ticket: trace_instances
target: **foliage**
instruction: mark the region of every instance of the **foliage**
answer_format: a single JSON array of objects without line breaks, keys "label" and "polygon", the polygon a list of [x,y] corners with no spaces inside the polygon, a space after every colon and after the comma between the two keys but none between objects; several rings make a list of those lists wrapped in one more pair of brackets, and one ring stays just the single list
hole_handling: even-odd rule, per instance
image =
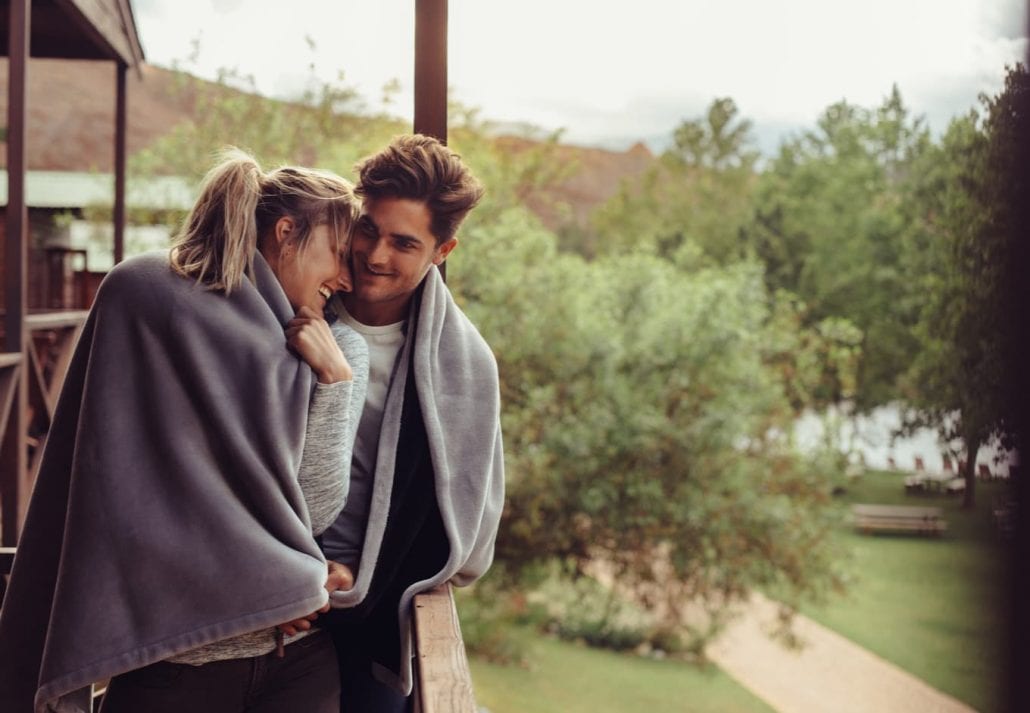
[{"label": "foliage", "polygon": [[1025,140],[1020,134],[1030,117],[1030,80],[1024,65],[1009,69],[1004,92],[994,98],[982,97],[984,118],[975,111],[952,122],[917,188],[914,202],[919,214],[918,228],[909,238],[909,263],[921,266],[920,292],[925,295],[917,330],[921,344],[908,375],[909,426],[934,424],[946,439],[961,437],[966,449],[965,504],[971,508],[974,500],[976,452],[991,438],[1000,437],[1004,446],[1014,446],[1012,420],[1019,405],[1006,376],[1016,373],[1018,347],[1008,323],[1009,297],[1013,292],[1009,267],[1019,243],[1027,238],[1018,211],[1028,190],[1027,167],[1018,157]]},{"label": "foliage", "polygon": [[739,233],[750,217],[755,165],[759,154],[750,148],[752,142],[750,121],[739,119],[736,104],[729,97],[714,100],[704,117],[683,121],[673,134],[674,145],[662,155],[660,162],[635,185],[625,184],[612,200],[598,211],[594,221],[600,253],[609,255],[635,251],[649,252],[672,260],[683,266],[725,264],[741,258]]},{"label": "foliage", "polygon": [[457,604],[463,643],[469,655],[495,664],[525,666],[529,664],[529,655],[524,640],[525,614],[516,603],[516,598],[498,591],[496,585],[488,578],[476,584],[471,592],[467,590],[459,591],[460,600]]},{"label": "foliage", "polygon": [[[776,433],[785,433],[792,417],[779,373],[764,362],[765,345],[792,327],[771,321],[760,266],[749,262],[688,272],[659,256],[637,253],[589,261],[557,251],[557,240],[522,209],[512,205],[490,223],[472,222],[465,231],[462,250],[452,256],[452,290],[497,353],[501,373],[509,489],[498,547],[499,565],[517,570],[535,561],[558,560],[571,572],[582,573],[598,561],[613,569],[612,579],[646,606],[667,611],[670,621],[684,622],[684,603],[700,601],[712,621],[749,588],[777,582],[797,596],[812,595],[835,583],[833,557],[822,545],[832,519],[829,498],[834,478],[797,459]],[[612,631],[599,619],[597,629],[610,637]]]},{"label": "foliage", "polygon": [[853,399],[857,388],[856,377],[861,351],[862,333],[853,324],[839,317],[827,317],[814,324],[809,325],[808,308],[793,294],[780,289],[773,297],[770,312],[770,339],[762,346],[765,361],[778,370],[794,414],[801,414],[805,409],[824,410],[843,399]]},{"label": "foliage", "polygon": [[135,169],[141,173],[173,175],[194,179],[200,178],[210,165],[214,153],[226,145],[238,146],[251,152],[261,161],[270,165],[282,163],[321,164],[334,158],[333,147],[358,144],[373,130],[373,121],[361,113],[363,105],[358,94],[345,84],[342,72],[336,82],[316,82],[312,77],[298,96],[290,101],[271,99],[257,93],[253,78],[233,70],[221,69],[215,82],[207,82],[181,70],[175,72],[172,84],[173,99],[187,107],[191,118],[133,157]]},{"label": "foliage", "polygon": [[[914,308],[906,299],[910,276],[900,267],[900,244],[909,222],[903,203],[904,187],[913,174],[912,166],[927,149],[930,139],[921,119],[911,119],[896,87],[879,108],[871,110],[840,102],[826,109],[816,128],[784,142],[757,186],[753,221],[746,229],[746,243],[766,265],[766,281],[771,290],[788,290],[808,305],[807,324],[811,325],[827,318],[845,318],[862,331],[861,354],[853,397],[860,410],[888,402],[897,395],[897,377],[905,368],[916,345],[909,332],[916,318]],[[853,396],[841,391],[836,399]]]},{"label": "foliage", "polygon": [[[384,144],[391,136],[404,130],[403,125],[387,116],[366,114],[360,95],[346,84],[342,71],[334,82],[319,82],[311,75],[295,98],[289,101],[268,98],[257,93],[253,78],[232,70],[222,69],[213,83],[176,69],[171,84],[172,99],[188,108],[190,119],[176,126],[168,133],[129,158],[130,180],[158,176],[176,176],[194,185],[208,171],[218,151],[227,146],[237,146],[250,152],[265,169],[284,164],[319,166],[346,175],[355,160]],[[176,230],[184,215],[183,211],[149,211],[135,210],[130,221],[142,224],[164,224],[171,231]],[[395,86],[384,86],[384,104],[396,90]]]}]

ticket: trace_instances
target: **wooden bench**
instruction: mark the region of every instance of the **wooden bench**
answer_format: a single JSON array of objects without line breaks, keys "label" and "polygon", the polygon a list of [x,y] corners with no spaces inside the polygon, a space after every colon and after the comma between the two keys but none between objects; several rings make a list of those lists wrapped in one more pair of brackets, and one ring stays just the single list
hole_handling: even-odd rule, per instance
[{"label": "wooden bench", "polygon": [[891,505],[857,504],[852,506],[852,517],[855,528],[863,533],[882,532],[908,533],[928,535],[939,535],[945,531],[948,526],[939,507],[926,507]]}]

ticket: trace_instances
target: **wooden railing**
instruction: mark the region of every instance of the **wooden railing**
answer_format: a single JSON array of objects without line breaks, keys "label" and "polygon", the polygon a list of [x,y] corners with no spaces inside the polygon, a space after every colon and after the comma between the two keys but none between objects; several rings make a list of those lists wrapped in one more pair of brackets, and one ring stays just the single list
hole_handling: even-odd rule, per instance
[{"label": "wooden railing", "polygon": [[[12,546],[16,544],[60,391],[79,335],[87,315],[85,311],[36,312],[26,316],[25,324],[28,335],[23,353],[0,353],[0,433],[4,434],[0,447],[0,523],[3,545]],[[19,398],[18,389],[24,389],[24,396]]]},{"label": "wooden railing", "polygon": [[416,670],[413,696],[415,713],[476,713],[477,707],[474,699],[470,671],[462,638],[451,586],[446,584],[415,597],[413,612]]},{"label": "wooden railing", "polygon": [[[415,713],[478,713],[473,693],[470,671],[450,585],[446,584],[415,597],[413,615],[416,666],[414,672],[413,709]],[[15,549],[0,547],[0,603],[6,588],[5,580],[12,567]],[[106,681],[94,688],[94,699],[98,701],[106,687]]]}]

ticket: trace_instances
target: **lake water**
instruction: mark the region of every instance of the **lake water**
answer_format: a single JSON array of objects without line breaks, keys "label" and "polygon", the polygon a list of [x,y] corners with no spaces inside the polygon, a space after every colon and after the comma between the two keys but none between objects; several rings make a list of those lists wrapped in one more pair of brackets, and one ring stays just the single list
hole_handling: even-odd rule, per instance
[{"label": "lake water", "polygon": [[[956,441],[949,445],[942,442],[934,429],[921,429],[910,436],[891,439],[891,433],[901,425],[901,409],[896,406],[883,406],[867,415],[855,418],[843,417],[838,410],[822,414],[806,413],[795,425],[795,439],[799,447],[806,451],[824,443],[828,427],[836,436],[836,442],[842,451],[861,455],[868,467],[876,469],[890,468],[888,458],[892,458],[898,470],[915,471],[915,457],[921,457],[928,472],[944,471],[943,454],[949,450],[953,453],[960,450],[961,442]],[[981,447],[977,456],[977,464],[985,464],[996,477],[1008,478],[1010,466],[1019,462],[1015,453],[1006,454],[995,442]]]}]

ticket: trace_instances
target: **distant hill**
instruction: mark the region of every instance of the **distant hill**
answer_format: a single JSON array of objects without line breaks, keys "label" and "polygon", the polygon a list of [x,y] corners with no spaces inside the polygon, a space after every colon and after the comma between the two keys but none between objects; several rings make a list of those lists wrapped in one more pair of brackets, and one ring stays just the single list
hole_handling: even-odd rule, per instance
[{"label": "distant hill", "polygon": [[[29,67],[28,166],[30,170],[112,172],[113,168],[113,150],[115,95],[115,71],[113,63],[33,59]],[[548,227],[556,229],[570,221],[584,227],[589,213],[616,192],[622,180],[639,177],[655,160],[651,152],[641,143],[624,152],[565,145],[557,146],[557,156],[571,172],[555,189],[552,202],[531,201],[531,207]],[[191,116],[192,106],[189,97],[174,91],[175,73],[167,69],[143,64],[141,68],[142,79],[133,69],[128,72],[128,148],[130,155],[148,145]],[[504,136],[497,139],[505,149],[517,152],[531,149],[537,142],[527,138]],[[0,116],[7,116],[7,59],[0,57]],[[6,144],[0,144],[0,165],[6,166]],[[554,203],[568,205],[568,211],[555,210]]]},{"label": "distant hill", "polygon": [[[584,228],[592,210],[616,193],[622,181],[639,178],[656,160],[650,150],[642,143],[638,143],[626,151],[619,152],[605,149],[565,145],[558,145],[555,150],[556,157],[571,172],[556,187],[552,199],[558,203],[567,205],[570,212],[567,216],[550,201],[539,201],[529,200],[529,206],[548,228],[555,229],[568,222]],[[516,153],[533,149],[536,142],[529,139],[507,136],[496,139],[505,149]]]},{"label": "distant hill", "polygon": [[[115,67],[113,62],[33,59],[29,64],[27,161],[29,170],[112,172],[114,163],[113,149],[115,117]],[[130,154],[142,149],[189,116],[189,105],[176,99],[172,87],[174,72],[144,64],[141,78],[131,69],[127,76],[128,126],[127,145]],[[7,58],[0,58],[0,110],[6,118],[7,106]],[[0,146],[0,163],[6,167],[6,143]]]}]

